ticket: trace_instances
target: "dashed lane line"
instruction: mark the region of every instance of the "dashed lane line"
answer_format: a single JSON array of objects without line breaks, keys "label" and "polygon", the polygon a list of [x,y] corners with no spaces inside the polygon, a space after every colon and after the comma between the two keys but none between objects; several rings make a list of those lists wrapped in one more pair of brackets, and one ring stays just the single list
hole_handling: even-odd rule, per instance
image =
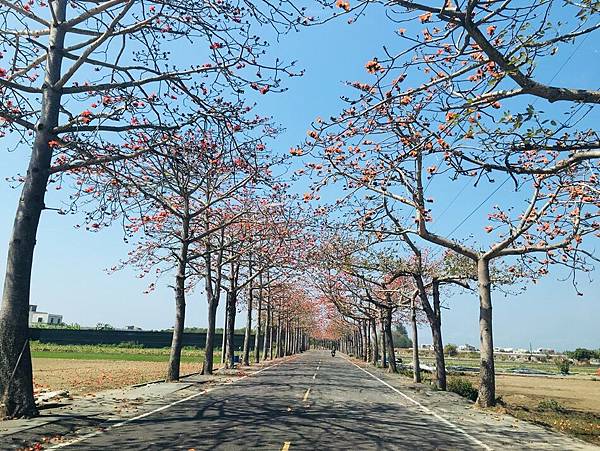
[{"label": "dashed lane line", "polygon": [[437,419],[457,432],[461,433],[471,441],[484,449],[488,451],[492,451],[492,448],[468,433],[463,429],[458,426],[417,401],[399,390],[380,378],[346,358],[344,359],[373,378],[389,388],[406,399],[419,407],[424,412],[435,417]]},{"label": "dashed lane line", "polygon": [[311,389],[310,386],[306,391],[305,393],[302,401],[305,402],[306,402],[310,393]]},{"label": "dashed lane line", "polygon": [[88,439],[110,431],[115,429],[165,410],[177,405],[193,399],[224,386],[233,384],[242,380],[260,373],[268,369],[273,368],[281,364],[289,362],[290,358],[285,360],[261,369],[251,374],[245,375],[235,380],[230,381],[212,388],[206,389],[194,394],[148,412],[125,420],[97,431],[92,432],[72,440],[49,447],[48,450],[58,449],[79,443]]}]

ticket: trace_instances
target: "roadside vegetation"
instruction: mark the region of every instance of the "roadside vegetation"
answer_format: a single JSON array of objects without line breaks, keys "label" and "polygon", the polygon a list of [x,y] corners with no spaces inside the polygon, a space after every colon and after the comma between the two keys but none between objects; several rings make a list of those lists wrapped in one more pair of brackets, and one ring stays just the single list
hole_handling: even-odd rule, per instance
[{"label": "roadside vegetation", "polygon": [[[47,343],[43,343],[32,341],[31,346],[32,358],[39,358],[90,360],[144,361],[159,362],[166,362],[169,360],[170,348],[145,348],[139,345],[132,343],[124,343],[117,345],[67,345]],[[182,347],[182,362],[204,362],[204,350],[196,347]],[[218,355],[220,359],[220,351]]]},{"label": "roadside vegetation", "polygon": [[[544,426],[598,445],[600,445],[600,414],[596,412],[585,411],[566,407],[558,401],[551,398],[540,400],[536,405],[528,405],[524,403],[517,404],[512,402],[506,402],[501,399],[499,403],[499,410],[509,414],[517,418]],[[551,397],[553,390],[549,388],[548,393]]]},{"label": "roadside vegetation", "polygon": [[[497,395],[497,412],[509,414],[520,420],[532,422],[595,444],[600,446],[600,365],[590,364],[589,360],[594,358],[594,351],[578,349],[564,353],[569,357],[550,358],[545,362],[517,361],[497,356],[495,360]],[[467,353],[461,353],[454,357],[446,357],[447,369],[449,373],[447,389],[474,402],[477,398],[479,380],[477,373],[478,359]],[[433,365],[435,360],[429,351],[424,351],[420,361],[422,365]],[[411,362],[411,350],[401,348],[396,353],[407,363]],[[434,385],[434,376],[424,370],[421,378],[423,383]],[[414,375],[412,369],[399,369],[401,375],[412,379]],[[453,367],[469,368],[474,371],[451,371]],[[569,360],[576,360],[573,365]]]}]

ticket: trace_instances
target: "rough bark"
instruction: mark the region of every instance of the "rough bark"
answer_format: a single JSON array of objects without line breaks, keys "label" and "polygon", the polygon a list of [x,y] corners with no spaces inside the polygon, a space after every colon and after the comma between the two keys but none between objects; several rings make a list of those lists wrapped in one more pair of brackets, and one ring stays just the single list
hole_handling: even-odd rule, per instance
[{"label": "rough bark", "polygon": [[413,298],[412,303],[412,308],[411,317],[412,329],[413,351],[413,378],[414,382],[419,383],[421,382],[420,364],[419,360],[418,341],[418,333],[416,317],[416,310],[415,301]]},{"label": "rough bark", "polygon": [[9,243],[0,319],[0,392],[3,407],[0,407],[0,417],[30,417],[38,414],[33,395],[33,382],[28,325],[30,289],[34,250],[41,213],[45,207],[44,201],[53,152],[48,142],[56,138],[51,132],[57,126],[61,102],[61,91],[52,88],[61,77],[65,31],[64,27],[59,26],[65,19],[67,1],[59,0],[51,3],[55,20],[51,22],[49,37],[45,76],[40,114],[29,164],[14,220],[11,238]]},{"label": "rough bark", "polygon": [[246,326],[244,339],[243,352],[243,365],[248,366],[250,363],[250,344],[251,336],[252,320],[253,298],[253,290],[252,285],[250,285],[248,295],[248,300],[246,322]]},{"label": "rough bark", "polygon": [[183,336],[185,324],[185,312],[186,308],[185,287],[188,253],[189,241],[188,243],[189,233],[189,219],[183,221],[182,236],[182,241],[178,257],[178,268],[176,276],[175,298],[176,310],[175,322],[173,332],[171,348],[166,379],[168,381],[179,381],[180,373],[181,350],[183,345]]},{"label": "rough bark", "polygon": [[491,286],[489,266],[489,260],[483,259],[479,259],[477,264],[478,276],[478,287],[480,303],[480,317],[479,321],[480,329],[480,384],[477,402],[481,407],[490,407],[495,405],[495,375],[493,345],[492,316]]},{"label": "rough bark", "polygon": [[370,347],[370,336],[368,332],[366,320],[363,320],[362,323],[363,345],[364,346],[363,351],[363,359],[366,363],[369,359]]},{"label": "rough bark", "polygon": [[269,337],[269,359],[272,360],[273,358],[273,344],[274,336],[275,332],[273,324],[274,316],[273,318],[274,313],[272,307],[269,306],[270,314],[270,323],[271,325]]},{"label": "rough bark", "polygon": [[371,359],[372,364],[376,366],[379,360],[379,342],[377,332],[376,319],[370,319],[371,334],[372,332],[371,340],[373,349],[372,352],[372,361]]},{"label": "rough bark", "polygon": [[436,361],[436,385],[439,390],[445,391],[447,387],[447,380],[446,373],[444,352],[441,329],[441,311],[440,306],[439,283],[438,281],[434,279],[433,284],[432,297],[433,295],[433,321],[430,321],[433,343]]},{"label": "rough bark", "polygon": [[381,311],[380,318],[380,331],[381,349],[382,361],[382,365],[383,369],[388,367],[387,354],[386,342],[385,325],[385,320],[383,311]]},{"label": "rough bark", "polygon": [[226,333],[228,321],[228,313],[229,311],[227,301],[228,303],[229,295],[226,296],[225,311],[225,316],[223,326],[222,336],[221,359],[221,363],[224,364],[226,359],[226,349],[228,340],[227,339],[227,333]]},{"label": "rough bark", "polygon": [[388,307],[385,311],[385,330],[387,351],[388,357],[388,368],[390,372],[395,373],[397,372],[397,368],[396,363],[394,346],[392,330],[392,309]]},{"label": "rough bark", "polygon": [[276,343],[276,347],[275,354],[277,358],[281,357],[281,318],[279,314],[278,313],[277,328]]},{"label": "rough bark", "polygon": [[433,278],[432,287],[432,295],[434,302],[433,308],[429,301],[428,294],[421,275],[419,274],[414,276],[418,289],[422,307],[426,314],[432,335],[433,345],[436,362],[435,384],[438,389],[442,390],[446,390],[446,376],[444,352],[441,331],[441,315],[439,303],[439,281]]},{"label": "rough bark", "polygon": [[227,337],[226,350],[226,357],[225,364],[226,368],[234,368],[235,344],[234,339],[236,308],[237,294],[235,287],[228,292],[227,307],[227,322],[226,333]]},{"label": "rough bark", "polygon": [[219,300],[218,296],[212,296],[209,298],[208,311],[208,324],[205,351],[205,360],[203,366],[203,374],[213,374],[214,358],[215,333],[216,325],[216,314]]},{"label": "rough bark", "polygon": [[265,360],[269,357],[269,348],[271,345],[271,340],[269,339],[271,334],[271,327],[270,316],[271,318],[270,310],[270,306],[271,305],[267,304],[265,319],[264,342],[263,340],[263,355],[262,359]]},{"label": "rough bark", "polygon": [[262,283],[262,278],[263,277],[259,276],[259,282],[260,288],[258,297],[257,316],[256,329],[254,349],[254,362],[259,364],[260,358],[260,339],[262,331],[262,322],[261,324],[262,316],[262,300],[263,296]]}]

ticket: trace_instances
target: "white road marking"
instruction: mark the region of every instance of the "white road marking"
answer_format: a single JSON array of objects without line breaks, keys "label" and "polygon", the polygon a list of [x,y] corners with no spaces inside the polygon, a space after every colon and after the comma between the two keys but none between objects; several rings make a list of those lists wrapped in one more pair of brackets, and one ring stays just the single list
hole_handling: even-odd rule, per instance
[{"label": "white road marking", "polygon": [[93,437],[138,420],[168,409],[179,404],[190,400],[219,388],[224,386],[233,384],[242,380],[260,373],[266,370],[277,366],[289,360],[288,358],[287,360],[263,368],[251,374],[247,374],[235,380],[230,381],[212,388],[206,389],[182,399],[176,401],[164,406],[157,408],[153,410],[128,419],[94,432],[86,434],[73,440],[52,446],[46,449],[50,450],[63,448],[86,440]]},{"label": "white road marking", "polygon": [[303,402],[306,402],[310,393],[311,389],[312,388],[308,388],[303,398]]},{"label": "white road marking", "polygon": [[312,378],[314,381],[316,379],[317,373],[315,373]]},{"label": "white road marking", "polygon": [[411,402],[421,408],[422,411],[433,416],[456,431],[462,434],[481,447],[486,450],[492,451],[492,448],[471,435],[461,428],[417,401],[376,376],[348,359],[345,359],[350,363],[369,375],[395,392]]}]

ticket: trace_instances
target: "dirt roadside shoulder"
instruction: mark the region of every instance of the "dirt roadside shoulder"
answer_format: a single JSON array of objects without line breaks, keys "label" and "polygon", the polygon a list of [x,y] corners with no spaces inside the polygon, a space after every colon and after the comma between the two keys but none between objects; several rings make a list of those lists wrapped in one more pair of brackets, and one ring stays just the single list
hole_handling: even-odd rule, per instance
[{"label": "dirt roadside shoulder", "polygon": [[388,373],[384,370],[348,357],[349,361],[401,392],[423,408],[426,413],[430,410],[463,430],[494,450],[539,450],[600,451],[600,447],[532,423],[520,420],[510,415],[492,410],[478,408],[470,401],[454,393],[437,391],[425,384],[416,384],[404,376]]}]

